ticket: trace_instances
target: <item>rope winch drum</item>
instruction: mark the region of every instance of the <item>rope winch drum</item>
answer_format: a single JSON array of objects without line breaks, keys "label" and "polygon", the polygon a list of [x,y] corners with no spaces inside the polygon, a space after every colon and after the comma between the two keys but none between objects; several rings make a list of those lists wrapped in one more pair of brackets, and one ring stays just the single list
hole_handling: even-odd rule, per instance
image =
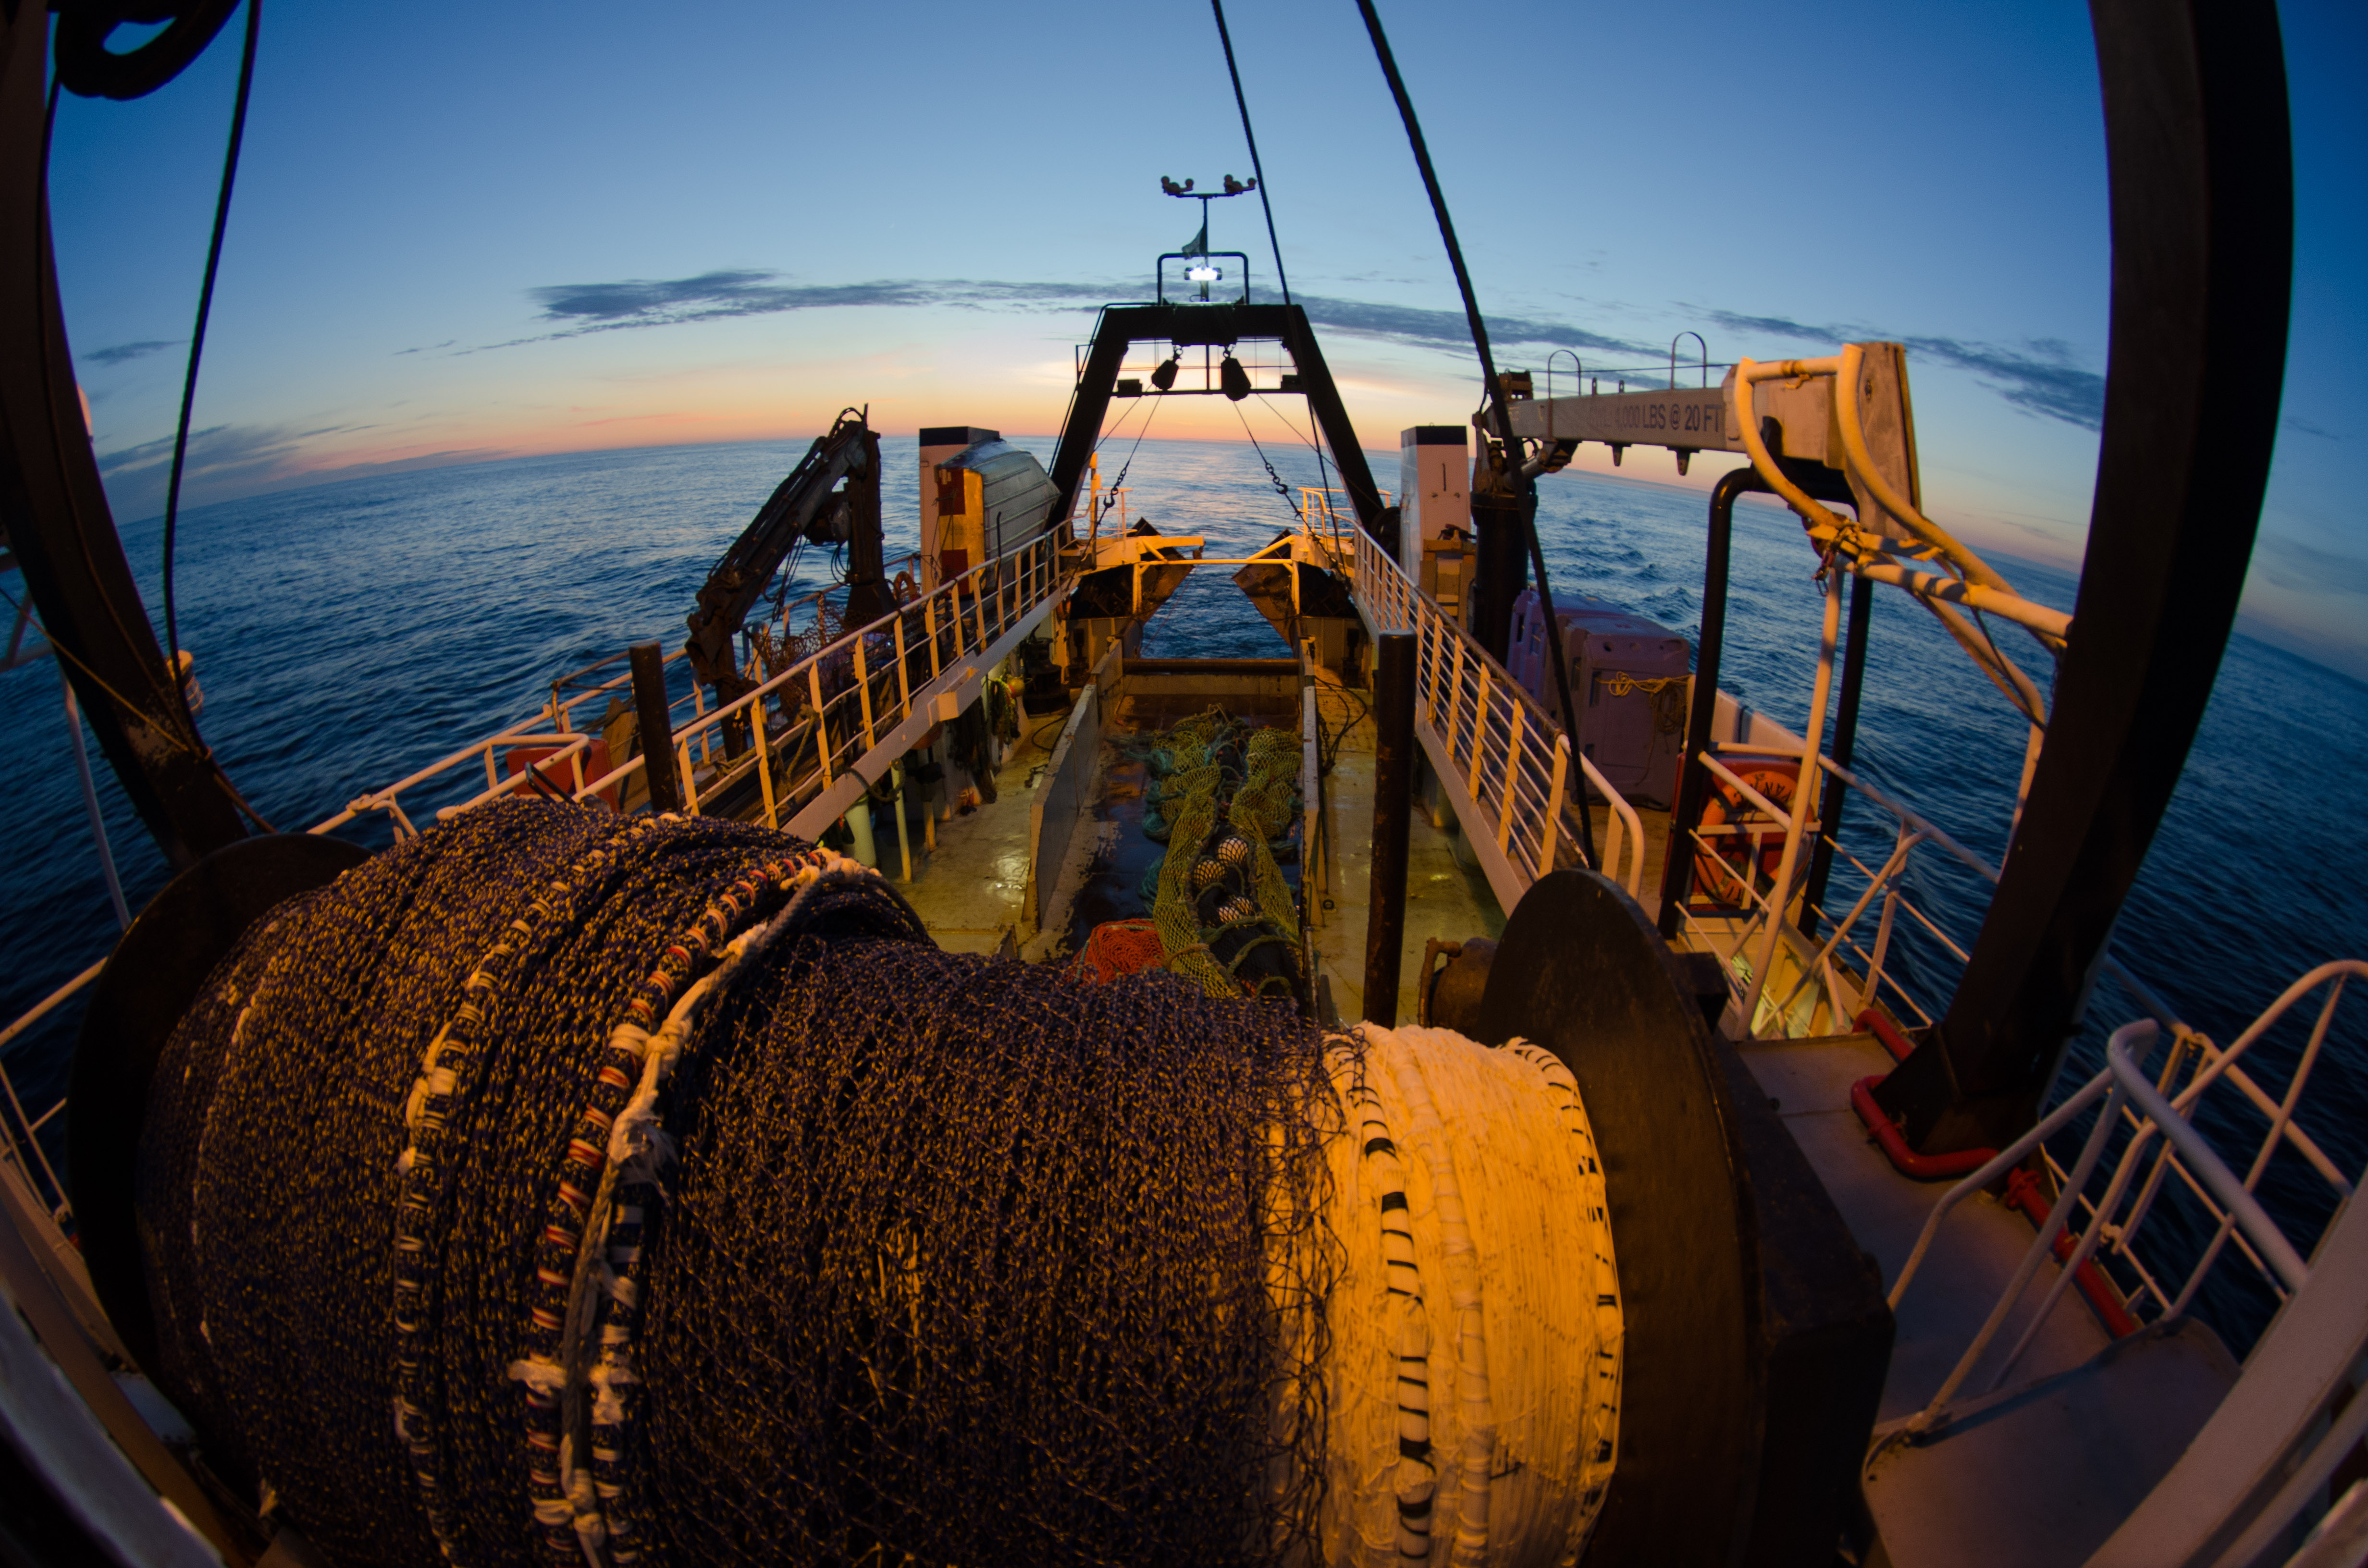
[{"label": "rope winch drum", "polygon": [[[957,1561],[1360,1561],[1370,1553],[1563,1562],[1617,1504],[1656,1512],[1625,1479],[1635,1345],[1667,1345],[1623,1325],[1627,1245],[1597,1148],[1634,1135],[1591,1125],[1567,1042],[1489,1050],[1438,1029],[1319,1034],[1281,1004],[1225,997],[1158,971],[1096,984],[1056,969],[939,951],[877,873],[763,828],[523,801],[495,803],[395,846],[257,918],[201,986],[158,1055],[143,1113],[100,1096],[77,1111],[139,1126],[136,1234],[155,1322],[153,1374],[197,1426],[210,1468],[275,1507],[340,1563],[733,1562],[776,1554]],[[1416,1353],[1440,1358],[1427,1434],[1396,1392]]]}]

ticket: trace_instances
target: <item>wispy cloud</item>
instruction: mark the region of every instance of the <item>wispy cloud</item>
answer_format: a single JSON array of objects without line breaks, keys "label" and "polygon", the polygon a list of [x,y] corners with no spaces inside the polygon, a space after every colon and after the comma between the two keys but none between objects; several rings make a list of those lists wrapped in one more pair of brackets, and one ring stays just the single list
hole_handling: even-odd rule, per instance
[{"label": "wispy cloud", "polygon": [[1707,309],[1700,313],[1715,325],[1740,334],[1824,344],[1876,339],[1903,343],[1912,353],[1964,369],[1999,392],[2008,403],[2029,413],[2094,431],[2101,427],[2103,377],[2080,366],[2070,345],[2055,339],[2032,339],[2016,347],[1948,337],[1888,332],[1861,324],[1809,324],[1787,318]]},{"label": "wispy cloud", "polygon": [[2287,414],[2280,420],[2283,426],[2299,433],[2330,440],[2342,440],[2341,437],[2333,431],[2320,426],[2295,415]]},{"label": "wispy cloud", "polygon": [[[933,307],[977,310],[1076,311],[1123,297],[1136,286],[1114,281],[1000,281],[972,279],[885,279],[834,284],[801,283],[768,269],[725,268],[672,279],[642,278],[544,286],[527,290],[547,331],[455,352],[471,353],[602,333],[818,309]],[[2039,338],[2013,346],[1941,336],[1884,333],[1863,325],[1807,324],[1789,318],[1690,307],[1691,313],[1728,331],[1758,337],[1825,343],[1883,337],[1903,342],[1918,356],[1969,371],[2025,412],[2094,430],[2101,424],[2103,377],[2082,367],[2070,345]],[[1331,332],[1457,353],[1469,352],[1470,330],[1463,312],[1303,294],[1296,296],[1314,324]],[[1491,314],[1485,319],[1494,346],[1507,351],[1560,348],[1650,359],[1660,350],[1560,319]]]},{"label": "wispy cloud", "polygon": [[[806,284],[785,280],[779,272],[757,269],[721,269],[677,279],[632,279],[545,286],[527,291],[551,330],[480,348],[509,347],[592,334],[816,309],[873,307],[946,307],[977,310],[1076,310],[1123,297],[1132,286],[1123,282],[997,281],[969,279],[889,279],[837,284]],[[1469,328],[1462,312],[1300,294],[1312,323],[1340,333],[1455,350],[1469,345]],[[1628,354],[1645,354],[1645,348],[1565,322],[1508,316],[1486,318],[1492,339],[1508,347],[1558,347]]]},{"label": "wispy cloud", "polygon": [[110,367],[131,361],[149,355],[181,347],[181,340],[143,340],[121,344],[83,353],[76,357],[85,364],[91,366]]},{"label": "wispy cloud", "polygon": [[[1353,335],[1446,348],[1468,348],[1472,340],[1468,322],[1463,312],[1379,304],[1298,294],[1313,324]],[[1547,347],[1591,349],[1631,356],[1648,354],[1647,348],[1564,322],[1483,314],[1494,347]]]},{"label": "wispy cloud", "polygon": [[552,330],[461,352],[516,347],[610,331],[640,329],[814,309],[876,306],[1042,309],[1067,308],[1110,297],[1113,285],[968,280],[888,280],[827,285],[788,283],[776,271],[726,269],[670,280],[636,279],[545,286],[527,291]]},{"label": "wispy cloud", "polygon": [[2252,570],[2270,584],[2298,594],[2343,597],[2368,596],[2368,562],[2356,552],[2324,549],[2284,535],[2264,531],[2259,536],[2252,560]]},{"label": "wispy cloud", "polygon": [[[440,451],[388,461],[322,467],[315,445],[324,437],[350,435],[374,426],[364,425],[319,426],[222,425],[192,432],[183,473],[182,506],[202,505],[216,499],[377,472],[439,466],[507,455],[493,449]],[[118,521],[134,521],[162,514],[174,442],[167,437],[101,454],[98,466]]]}]

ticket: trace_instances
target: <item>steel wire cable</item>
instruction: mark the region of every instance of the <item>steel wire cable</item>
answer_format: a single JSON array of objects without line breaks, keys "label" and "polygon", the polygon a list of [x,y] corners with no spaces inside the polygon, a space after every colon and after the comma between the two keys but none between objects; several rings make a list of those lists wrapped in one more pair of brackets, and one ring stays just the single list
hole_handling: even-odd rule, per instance
[{"label": "steel wire cable", "polygon": [[186,714],[188,687],[177,669],[179,653],[175,590],[175,549],[179,501],[201,358],[242,146],[258,45],[260,0],[246,0],[247,13],[242,57],[225,154],[188,353],[168,476],[161,550],[162,593],[170,662]]},{"label": "steel wire cable", "polygon": [[1251,159],[1277,268],[1278,282],[1285,305],[1291,304],[1291,295],[1272,215],[1268,184],[1260,160],[1221,0],[1212,0],[1212,9]]}]

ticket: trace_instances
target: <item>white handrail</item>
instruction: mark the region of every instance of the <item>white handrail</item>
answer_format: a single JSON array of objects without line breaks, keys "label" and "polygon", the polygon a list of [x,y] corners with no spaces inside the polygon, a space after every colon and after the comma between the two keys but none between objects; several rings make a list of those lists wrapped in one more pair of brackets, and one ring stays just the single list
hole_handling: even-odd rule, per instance
[{"label": "white handrail", "polygon": [[2169,1098],[2160,1094],[2129,1053],[2132,1045],[2150,1045],[2158,1032],[2158,1024],[2147,1017],[2124,1026],[2111,1036],[2106,1051],[2108,1068],[2124,1094],[2163,1134],[2233,1215],[2256,1247],[2289,1289],[2298,1289],[2310,1272],[2305,1261],[2257,1200]]},{"label": "white handrail", "polygon": [[2053,1256],[2053,1243],[2078,1195],[2091,1176],[2102,1153],[2105,1139],[2114,1123],[2123,1095],[2109,1071],[2100,1074],[2048,1118],[1948,1192],[1933,1210],[1890,1294],[1889,1303],[1895,1312],[1935,1236],[1941,1219],[1967,1195],[1999,1178],[2044,1138],[2062,1128],[2102,1094],[2105,1108],[2031,1246],[1971,1344],[1930,1401],[1907,1424],[1909,1431],[1925,1431],[1932,1426],[2000,1329],[2045,1257]]},{"label": "white handrail", "polygon": [[[2104,1067],[2034,1127],[1952,1187],[1933,1208],[1888,1297],[1895,1312],[1924,1261],[1946,1216],[1965,1199],[1998,1180],[2100,1099],[2105,1103],[2069,1172],[2061,1172],[2057,1197],[2017,1273],[1945,1382],[1907,1426],[1929,1430],[1982,1357],[2078,1205],[2089,1215],[2075,1245],[1990,1381],[2002,1386],[2075,1277],[2102,1249],[2120,1255],[2145,1281],[2130,1305],[2151,1293],[2166,1316],[2186,1310],[2233,1231],[2243,1253],[2281,1298],[2299,1290],[2311,1275],[2310,1266],[2252,1192],[2273,1150],[2294,1131],[2293,1114],[2328,1033],[2346,981],[2368,975],[2368,960],[2344,960],[2319,965],[2286,988],[2225,1052],[2184,1028],[2158,1076],[2144,1064],[2164,1025],[2148,1017],[2116,1028],[2106,1044]],[[2330,989],[2284,1096],[2264,1108],[2269,1123],[2248,1176],[2240,1178],[2190,1119],[2204,1091],[2223,1078],[2238,1082],[2237,1062],[2297,1001],[2323,984]],[[2135,1241],[2168,1174],[2179,1175],[2219,1227],[2174,1298],[2135,1257]],[[2125,1125],[2131,1132],[2100,1197],[2090,1201],[2086,1192],[2108,1141]],[[2191,1081],[2175,1094],[2169,1092],[2184,1061],[2201,1063]],[[2350,1193],[2352,1183],[2330,1176],[2339,1192]]]},{"label": "white handrail", "polygon": [[[1375,630],[1412,631],[1417,637],[1416,728],[1452,790],[1460,817],[1471,808],[1466,833],[1502,903],[1509,908],[1534,881],[1554,869],[1563,839],[1561,812],[1587,806],[1570,800],[1569,742],[1554,718],[1476,645],[1459,624],[1412,582],[1371,535],[1355,529],[1352,558],[1345,562],[1311,531],[1311,541],[1348,573],[1360,608]],[[1645,833],[1634,809],[1584,754],[1577,754],[1578,775],[1606,800],[1612,819],[1598,868],[1638,897],[1644,874]]]},{"label": "white handrail", "polygon": [[105,966],[106,959],[102,958],[67,982],[0,1031],[0,1052],[18,1036],[95,979]]},{"label": "white handrail", "polygon": [[[981,627],[1006,628],[1031,613],[1059,586],[1057,534],[1044,533],[939,585],[930,595],[905,603],[863,627],[853,628],[731,703],[706,712],[701,693],[670,701],[670,709],[689,705],[695,710],[689,722],[670,733],[666,744],[681,766],[694,742],[708,755],[718,727],[747,712],[753,705],[802,680],[867,637],[909,617],[928,642],[935,665],[959,661],[983,649],[993,635],[979,637]],[[553,681],[553,697],[529,717],[504,727],[383,788],[358,795],[346,808],[311,827],[312,833],[326,833],[371,810],[385,810],[407,824],[399,804],[403,794],[480,759],[493,775],[497,750],[537,744],[555,748],[538,767],[581,761],[598,735],[566,728],[574,708],[628,685],[631,676],[619,676],[564,699],[556,695],[562,686],[618,662],[616,653]],[[589,800],[646,769],[650,746],[569,791],[575,800]],[[484,790],[438,814],[444,818],[530,787],[524,769],[507,778],[492,778]],[[825,723],[837,741],[825,766],[835,775],[854,760],[841,756],[852,744],[860,749],[860,725]],[[778,737],[775,751],[805,738],[802,729],[794,724]],[[919,690],[892,696],[907,718]],[[856,690],[852,685],[824,699],[825,713]],[[734,775],[728,774],[705,785],[707,794]],[[669,665],[685,656],[678,649],[663,662]],[[868,672],[873,680],[888,676],[885,668]],[[940,600],[955,613],[940,615]],[[700,789],[694,778],[686,799]]]},{"label": "white handrail", "polygon": [[[1600,857],[1607,877],[1619,862],[1624,828],[1629,853],[1626,877],[1617,877],[1632,898],[1640,898],[1645,840],[1640,818],[1633,806],[1615,790],[1583,753],[1577,757],[1586,778],[1605,798],[1611,812],[1610,828]],[[1556,734],[1557,748],[1567,756],[1570,747],[1566,735]]]}]

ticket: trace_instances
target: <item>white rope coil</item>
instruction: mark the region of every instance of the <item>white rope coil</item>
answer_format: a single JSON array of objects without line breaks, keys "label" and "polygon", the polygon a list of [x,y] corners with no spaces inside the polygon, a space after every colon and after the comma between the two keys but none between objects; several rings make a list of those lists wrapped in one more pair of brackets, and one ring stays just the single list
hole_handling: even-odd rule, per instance
[{"label": "white rope coil", "polygon": [[1344,1134],[1334,1141],[1332,1233],[1343,1255],[1329,1309],[1327,1485],[1322,1528],[1324,1561],[1339,1568],[1431,1562],[1461,1568],[1554,1568],[1577,1562],[1602,1503],[1616,1458],[1622,1317],[1600,1162],[1574,1081],[1553,1054],[1518,1040],[1494,1051],[1446,1029],[1360,1028],[1363,1050],[1339,1040],[1326,1059],[1344,1112]]}]

